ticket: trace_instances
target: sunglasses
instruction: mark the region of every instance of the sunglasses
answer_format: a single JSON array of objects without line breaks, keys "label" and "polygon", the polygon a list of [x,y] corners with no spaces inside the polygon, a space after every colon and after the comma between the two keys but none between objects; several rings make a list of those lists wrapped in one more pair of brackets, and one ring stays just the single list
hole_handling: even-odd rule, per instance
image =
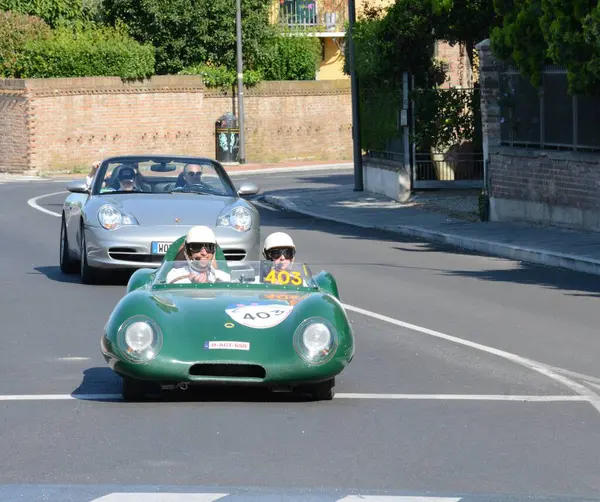
[{"label": "sunglasses", "polygon": [[292,248],[284,248],[280,249],[272,249],[267,252],[268,258],[274,261],[278,259],[282,256],[287,260],[291,260],[295,255],[295,250]]},{"label": "sunglasses", "polygon": [[201,252],[202,249],[206,249],[207,252],[213,254],[216,250],[216,244],[212,243],[191,243],[185,245],[189,253],[192,254]]}]

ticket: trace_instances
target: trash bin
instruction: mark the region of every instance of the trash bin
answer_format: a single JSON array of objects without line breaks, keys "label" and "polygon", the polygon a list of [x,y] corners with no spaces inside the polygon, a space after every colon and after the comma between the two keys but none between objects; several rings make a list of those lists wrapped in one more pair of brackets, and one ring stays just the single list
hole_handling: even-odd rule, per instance
[{"label": "trash bin", "polygon": [[220,162],[231,163],[235,163],[239,162],[239,127],[237,118],[232,113],[228,112],[220,117],[216,122],[215,138],[216,144],[216,160]]}]

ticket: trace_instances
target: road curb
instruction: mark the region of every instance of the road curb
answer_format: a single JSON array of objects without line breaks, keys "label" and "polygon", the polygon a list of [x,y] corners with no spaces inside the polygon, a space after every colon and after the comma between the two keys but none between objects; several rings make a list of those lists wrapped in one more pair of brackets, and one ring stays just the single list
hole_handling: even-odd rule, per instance
[{"label": "road curb", "polygon": [[397,233],[404,236],[417,237],[430,241],[451,245],[463,249],[518,261],[582,272],[600,276],[600,260],[539,249],[507,244],[499,242],[460,236],[453,234],[430,230],[419,227],[407,226],[366,225],[341,218],[325,215],[298,207],[294,202],[285,197],[264,195],[263,200],[277,207],[322,219],[364,228],[373,228]]}]

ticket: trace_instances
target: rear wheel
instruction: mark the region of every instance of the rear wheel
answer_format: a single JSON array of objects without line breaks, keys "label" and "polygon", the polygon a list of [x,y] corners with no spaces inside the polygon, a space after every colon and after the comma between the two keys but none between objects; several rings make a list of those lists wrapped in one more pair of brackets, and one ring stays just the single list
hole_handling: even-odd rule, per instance
[{"label": "rear wheel", "polygon": [[141,401],[145,399],[147,392],[148,388],[147,384],[143,381],[138,380],[127,377],[122,377],[122,396],[125,401],[130,402]]},{"label": "rear wheel", "polygon": [[68,274],[74,273],[77,269],[75,260],[71,260],[69,253],[69,248],[67,235],[66,228],[66,223],[65,218],[63,213],[61,220],[60,247],[60,268],[63,273]]}]

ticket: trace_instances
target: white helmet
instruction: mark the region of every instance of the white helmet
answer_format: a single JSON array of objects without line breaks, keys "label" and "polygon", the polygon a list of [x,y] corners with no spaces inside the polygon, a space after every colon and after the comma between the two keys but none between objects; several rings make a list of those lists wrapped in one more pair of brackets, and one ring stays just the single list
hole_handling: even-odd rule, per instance
[{"label": "white helmet", "polygon": [[190,229],[187,234],[185,239],[186,243],[211,243],[216,244],[217,242],[216,237],[213,231],[209,227],[205,226],[195,226]]},{"label": "white helmet", "polygon": [[281,232],[276,232],[271,234],[266,238],[263,249],[263,253],[266,258],[267,253],[270,249],[277,248],[289,248],[296,249],[295,245],[292,239],[288,234]]},{"label": "white helmet", "polygon": [[216,252],[217,243],[215,234],[208,226],[194,226],[187,233],[184,245],[184,253],[189,266],[193,269],[199,271],[205,267],[201,267],[200,262],[192,259],[193,250],[190,250],[188,246],[195,244],[213,244],[214,248],[212,252]]}]

